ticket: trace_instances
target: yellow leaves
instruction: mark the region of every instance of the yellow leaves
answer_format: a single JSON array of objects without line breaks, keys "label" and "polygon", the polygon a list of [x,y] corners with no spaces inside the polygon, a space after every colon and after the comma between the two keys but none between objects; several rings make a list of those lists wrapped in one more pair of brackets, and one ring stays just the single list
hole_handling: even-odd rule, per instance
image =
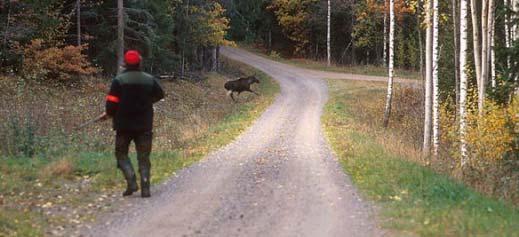
[{"label": "yellow leaves", "polygon": [[[478,114],[476,101],[475,102],[474,95],[469,98],[467,121],[466,143],[467,141],[470,157],[469,161],[471,166],[479,170],[484,170],[501,160],[508,153],[512,152],[514,139],[517,135],[515,131],[519,125],[519,116],[516,115],[519,111],[519,104],[516,100],[511,104],[507,106],[500,105],[490,100],[486,101],[485,113],[481,118]],[[442,140],[447,143],[459,144],[459,123],[458,119],[446,105],[443,105],[441,109],[441,122]],[[460,159],[459,149],[453,149],[453,156]]]},{"label": "yellow leaves", "polygon": [[396,195],[392,196],[389,196],[389,199],[396,201],[401,201],[402,199],[400,196]]},{"label": "yellow leaves", "polygon": [[298,52],[302,51],[308,43],[309,34],[309,30],[307,26],[310,11],[310,7],[318,1],[312,0],[275,0],[266,8],[274,12],[279,23],[285,36],[296,43],[295,49],[297,53]]}]

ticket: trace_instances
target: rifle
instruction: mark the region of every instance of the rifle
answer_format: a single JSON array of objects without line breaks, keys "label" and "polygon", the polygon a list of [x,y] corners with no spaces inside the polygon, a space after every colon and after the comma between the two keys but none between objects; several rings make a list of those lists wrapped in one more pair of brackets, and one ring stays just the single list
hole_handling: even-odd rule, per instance
[{"label": "rifle", "polygon": [[97,117],[82,124],[75,129],[75,130],[79,130],[85,127],[98,122],[100,121],[104,121],[104,120],[108,119],[108,114],[107,116],[106,112]]}]

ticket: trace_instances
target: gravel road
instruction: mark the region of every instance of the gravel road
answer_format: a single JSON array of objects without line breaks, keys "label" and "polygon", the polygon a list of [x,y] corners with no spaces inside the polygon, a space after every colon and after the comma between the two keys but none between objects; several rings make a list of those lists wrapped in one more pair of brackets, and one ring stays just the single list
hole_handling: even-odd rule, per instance
[{"label": "gravel road", "polygon": [[281,85],[281,92],[275,101],[253,125],[232,143],[209,155],[201,162],[183,170],[174,178],[152,189],[152,199],[131,198],[127,200],[129,208],[103,218],[100,224],[85,232],[83,236],[280,236],[383,236],[387,234],[378,227],[373,215],[374,211],[368,202],[363,201],[349,179],[344,173],[325,140],[321,130],[320,117],[327,98],[327,84],[322,78],[334,78],[372,80],[385,80],[384,78],[359,76],[347,74],[321,72],[303,69],[272,61],[236,48],[223,48],[222,53],[227,57],[246,63],[263,71],[273,77]]}]

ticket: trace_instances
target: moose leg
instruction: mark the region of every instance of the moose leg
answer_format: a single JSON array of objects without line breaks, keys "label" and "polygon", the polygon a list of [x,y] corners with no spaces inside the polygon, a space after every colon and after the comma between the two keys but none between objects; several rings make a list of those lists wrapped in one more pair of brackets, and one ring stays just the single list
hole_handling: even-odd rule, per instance
[{"label": "moose leg", "polygon": [[231,92],[230,95],[233,101],[236,102],[236,101],[233,95],[234,93],[235,92]]},{"label": "moose leg", "polygon": [[248,91],[255,94],[255,95],[259,95],[259,94],[250,89]]}]

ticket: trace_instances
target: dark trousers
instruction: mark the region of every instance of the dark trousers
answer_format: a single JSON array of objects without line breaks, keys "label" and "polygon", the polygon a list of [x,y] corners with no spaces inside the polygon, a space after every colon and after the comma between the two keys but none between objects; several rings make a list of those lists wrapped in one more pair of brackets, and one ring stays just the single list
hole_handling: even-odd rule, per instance
[{"label": "dark trousers", "polygon": [[117,131],[116,135],[115,146],[115,155],[119,165],[121,161],[122,162],[129,162],[129,158],[128,155],[130,143],[134,141],[136,147],[137,155],[139,170],[142,175],[142,171],[147,170],[148,172],[151,167],[150,159],[150,155],[152,148],[152,139],[153,135],[151,131],[149,132],[137,132]]}]

